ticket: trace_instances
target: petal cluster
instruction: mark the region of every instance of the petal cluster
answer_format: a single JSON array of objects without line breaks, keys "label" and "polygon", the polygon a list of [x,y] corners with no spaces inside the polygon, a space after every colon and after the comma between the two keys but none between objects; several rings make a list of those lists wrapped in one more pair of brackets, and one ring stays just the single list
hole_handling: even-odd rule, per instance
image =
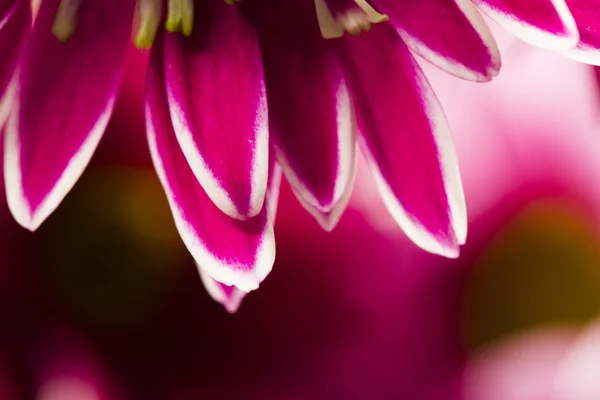
[{"label": "petal cluster", "polygon": [[5,115],[4,172],[8,205],[18,223],[34,231],[60,203],[84,171],[108,124],[122,76],[137,4],[142,21],[135,43],[152,44],[147,80],[146,109],[148,143],[156,171],[165,190],[179,232],[198,265],[210,293],[233,312],[246,292],[256,289],[272,268],[275,255],[273,227],[280,178],[283,173],[302,206],[327,230],[334,229],[352,194],[358,150],[362,150],[389,212],[408,237],[424,250],[455,258],[466,238],[466,210],[458,166],[449,128],[441,108],[413,52],[452,74],[473,81],[489,81],[500,71],[500,57],[497,46],[476,5],[524,38],[558,42],[557,48],[594,49],[594,1],[531,0],[526,7],[519,0],[314,0],[246,0],[233,6],[220,0],[197,1],[170,0],[164,16],[160,0],[42,0],[33,23],[30,0],[0,0],[0,44],[5,60],[0,65],[1,116]]}]

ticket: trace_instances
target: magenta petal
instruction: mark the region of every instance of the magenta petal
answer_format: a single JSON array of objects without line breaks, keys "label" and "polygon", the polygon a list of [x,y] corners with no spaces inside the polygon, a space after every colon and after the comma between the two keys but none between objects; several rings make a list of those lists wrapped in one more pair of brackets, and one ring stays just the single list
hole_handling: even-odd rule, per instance
[{"label": "magenta petal", "polygon": [[257,216],[242,220],[235,219],[225,214],[214,204],[196,178],[187,161],[180,147],[173,129],[167,104],[162,57],[159,46],[155,45],[148,73],[147,114],[147,134],[152,157],[156,169],[169,201],[176,225],[183,240],[198,264],[214,279],[228,286],[235,286],[246,291],[254,290],[271,270],[275,254],[274,236],[272,222],[268,215],[267,201]]},{"label": "magenta petal", "polygon": [[14,73],[23,40],[31,27],[31,13],[29,0],[2,0],[0,3],[0,53],[2,57],[0,64],[0,126],[1,128],[9,111],[11,99],[6,92]]},{"label": "magenta petal", "polygon": [[290,2],[271,6],[272,16],[258,21],[269,101],[271,141],[277,158],[295,194],[308,210],[326,214],[338,206],[351,182],[355,155],[355,126],[351,103],[336,54],[329,48],[329,42],[321,37],[315,16],[315,8],[303,6],[312,3]]},{"label": "magenta petal", "polygon": [[459,244],[464,243],[467,227],[464,199],[458,166],[449,129],[442,110],[425,77],[406,46],[390,26],[376,25],[368,34],[357,37],[346,37],[339,48],[346,70],[348,83],[353,95],[360,130],[362,134],[361,143],[379,190],[389,211],[408,236],[423,249],[450,257],[457,256]]},{"label": "magenta petal", "polygon": [[80,10],[76,32],[63,44],[50,32],[59,0],[44,0],[42,4],[21,62],[15,100],[6,128],[4,170],[8,204],[16,220],[24,227],[35,230],[57,206],[72,187],[87,165],[106,127],[121,78],[126,50],[129,43],[135,0],[87,0]]},{"label": "magenta petal", "polygon": [[564,50],[573,46],[579,41],[579,35],[575,21],[564,0],[472,0],[476,5],[489,16],[509,31],[521,39],[538,46],[554,50]]},{"label": "magenta petal", "polygon": [[[229,286],[221,283],[213,279],[198,263],[197,266],[201,279],[208,293],[214,300],[222,305],[230,313],[235,313],[238,309],[247,292],[241,290],[235,286]],[[271,167],[267,192],[268,212],[270,220],[274,223],[277,207],[282,172],[280,167],[276,164]]]},{"label": "magenta petal", "polygon": [[380,11],[390,16],[390,22],[394,25],[405,42],[411,49],[437,66],[461,78],[477,81],[486,81],[497,75],[500,67],[500,55],[495,41],[485,22],[477,10],[470,1],[450,0],[375,0],[374,2]]},{"label": "magenta petal", "polygon": [[235,313],[238,309],[247,293],[234,286],[227,286],[211,278],[209,274],[198,265],[202,282],[206,290],[213,300],[214,300],[220,304],[231,314]]},{"label": "magenta petal", "polygon": [[262,209],[267,184],[268,164],[268,129],[267,106],[260,50],[254,29],[241,18],[238,7],[232,7],[219,0],[210,0],[197,5],[193,33],[189,39],[179,34],[166,35],[165,50],[167,93],[171,115],[177,137],[191,168],[209,196],[225,214],[241,219],[257,215]]},{"label": "magenta petal", "polygon": [[600,0],[566,0],[569,8],[576,22],[580,36],[579,42],[575,48],[567,51],[567,55],[579,61],[597,65],[600,65]]}]

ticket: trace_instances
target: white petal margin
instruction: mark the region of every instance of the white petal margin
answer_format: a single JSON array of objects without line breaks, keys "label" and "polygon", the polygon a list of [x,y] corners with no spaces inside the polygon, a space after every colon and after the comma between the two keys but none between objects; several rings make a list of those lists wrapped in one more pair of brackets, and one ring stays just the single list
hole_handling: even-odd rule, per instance
[{"label": "white petal margin", "polygon": [[600,66],[600,49],[592,47],[579,45],[562,53],[566,56],[578,62],[598,66]]},{"label": "white petal margin", "polygon": [[267,217],[267,225],[260,245],[257,251],[254,268],[245,270],[239,266],[228,264],[221,260],[215,258],[207,248],[199,237],[194,233],[195,229],[186,221],[178,204],[174,199],[174,195],[170,188],[157,146],[155,130],[152,121],[151,112],[148,105],[146,105],[147,133],[149,147],[154,166],[166,194],[174,219],[177,228],[184,243],[197,263],[214,279],[228,286],[235,286],[245,291],[255,290],[272,269],[275,257],[275,245],[273,225],[271,219]]},{"label": "white petal margin", "polygon": [[337,126],[337,138],[338,148],[337,150],[338,162],[333,198],[330,204],[323,206],[319,204],[319,202],[298,176],[287,160],[283,152],[274,144],[273,148],[276,158],[284,173],[293,191],[300,202],[308,209],[308,207],[319,210],[326,213],[332,211],[338,204],[344,195],[348,186],[348,183],[352,181],[354,173],[356,153],[356,139],[357,135],[356,120],[353,110],[352,104],[347,87],[343,79],[339,86],[336,94]]},{"label": "white petal margin", "polygon": [[[432,124],[434,137],[439,153],[442,176],[449,206],[451,223],[458,245],[464,245],[467,235],[467,216],[465,200],[457,157],[450,129],[442,108],[422,71],[416,64],[416,60],[413,59],[415,75],[420,87],[421,96]],[[379,192],[386,207],[396,222],[405,233],[417,246],[429,252],[450,258],[457,258],[459,254],[458,248],[443,245],[416,220],[409,215],[394,194],[392,190],[383,177],[368,147],[363,140],[358,140]]]},{"label": "white petal margin", "polygon": [[579,34],[575,20],[564,0],[548,0],[554,7],[568,33],[566,36],[557,36],[542,30],[535,26],[528,24],[521,20],[516,16],[503,13],[480,0],[473,0],[476,6],[505,29],[522,40],[526,42],[545,49],[559,51],[563,51],[573,47],[579,42]]},{"label": "white petal margin", "polygon": [[205,271],[197,264],[196,264],[203,284],[207,292],[211,297],[215,301],[222,305],[230,314],[234,314],[238,309],[247,293],[234,286],[231,289],[231,293],[227,294],[224,290],[223,285],[216,281]]},{"label": "white petal margin", "polygon": [[[243,220],[247,217],[241,214],[227,192],[221,185],[201,155],[193,139],[193,135],[188,126],[182,109],[173,94],[169,84],[167,88],[167,96],[172,123],[182,150],[194,174],[211,200],[226,214],[232,217]],[[252,188],[250,202],[249,218],[255,216],[261,211],[265,197],[268,175],[266,174],[269,156],[268,114],[266,96],[266,89],[263,82],[261,86],[260,100],[257,109],[256,119],[254,125],[258,132],[256,137],[251,174]]]},{"label": "white petal margin", "polygon": [[336,227],[343,214],[346,209],[351,197],[356,177],[356,172],[358,161],[358,153],[357,151],[353,152],[355,156],[351,171],[351,176],[343,193],[339,200],[334,205],[329,211],[323,211],[306,202],[303,197],[296,194],[296,196],[302,206],[314,217],[317,222],[325,231],[330,232]]},{"label": "white petal margin", "polygon": [[114,106],[115,95],[108,102],[105,109],[98,119],[87,137],[77,152],[73,155],[64,171],[51,190],[36,209],[33,211],[24,193],[22,182],[18,119],[19,121],[19,111],[18,102],[15,102],[10,112],[5,130],[4,157],[4,172],[5,186],[8,206],[16,221],[25,228],[34,232],[48,216],[55,210],[77,181],[87,166],[104,133]]},{"label": "white petal margin", "polygon": [[[492,60],[492,64],[487,72],[490,77],[496,77],[499,73],[501,62],[501,55],[497,44],[487,24],[478,10],[470,0],[454,0],[459,8],[466,17],[491,53]],[[416,38],[400,28],[396,30],[407,46],[417,54],[426,59],[437,60],[440,65],[444,64],[449,65],[444,69],[453,71],[457,76],[470,81],[482,82],[486,82],[490,80],[486,75],[483,75],[469,69],[464,66],[433,51]]]}]

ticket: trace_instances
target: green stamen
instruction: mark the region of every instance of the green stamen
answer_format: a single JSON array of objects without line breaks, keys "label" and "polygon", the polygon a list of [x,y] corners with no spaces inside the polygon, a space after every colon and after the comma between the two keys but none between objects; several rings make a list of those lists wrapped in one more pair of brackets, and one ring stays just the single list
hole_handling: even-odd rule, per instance
[{"label": "green stamen", "polygon": [[83,0],[62,0],[57,11],[52,28],[52,32],[62,43],[69,39],[75,30],[77,23],[77,14],[82,1]]},{"label": "green stamen", "polygon": [[162,0],[138,0],[138,8],[140,19],[140,26],[136,34],[134,42],[136,47],[147,49],[151,47],[154,41],[160,24]]},{"label": "green stamen", "polygon": [[193,0],[169,0],[167,18],[165,25],[166,30],[170,32],[177,32],[181,31],[185,36],[190,36],[192,32],[193,26],[194,11],[193,6]]}]

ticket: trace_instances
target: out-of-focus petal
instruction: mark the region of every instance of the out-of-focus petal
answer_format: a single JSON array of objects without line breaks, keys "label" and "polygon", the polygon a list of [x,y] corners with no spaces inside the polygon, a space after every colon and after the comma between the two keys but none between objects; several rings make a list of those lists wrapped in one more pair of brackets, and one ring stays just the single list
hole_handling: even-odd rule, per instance
[{"label": "out-of-focus petal", "polygon": [[57,206],[72,187],[87,165],[103,133],[111,113],[122,73],[126,50],[129,42],[135,4],[134,0],[88,0],[79,11],[77,29],[63,44],[51,32],[59,0],[46,0],[42,4],[20,65],[14,104],[6,126],[4,170],[8,204],[16,220],[30,230],[36,229]]},{"label": "out-of-focus petal", "polygon": [[487,81],[497,75],[500,67],[500,54],[496,43],[487,25],[478,11],[469,0],[375,0],[374,4],[384,13],[390,15],[390,22],[394,25],[405,42],[411,49],[429,61],[448,72],[465,79],[476,81]]},{"label": "out-of-focus petal", "polygon": [[219,0],[209,0],[195,6],[194,29],[190,38],[179,34],[168,34],[165,41],[165,61],[168,102],[177,138],[192,170],[210,198],[227,215],[241,219],[257,215],[262,209],[267,184],[268,166],[268,121],[266,97],[260,51],[255,30],[240,16],[238,7],[232,7]]},{"label": "out-of-focus petal", "polygon": [[562,362],[562,366],[556,377],[556,384],[557,398],[561,400],[593,400],[600,399],[600,382],[598,379],[598,373],[600,370],[600,321],[598,321],[585,330],[570,348],[566,356]]},{"label": "out-of-focus petal", "polygon": [[575,21],[564,0],[472,0],[476,5],[489,16],[509,31],[521,39],[537,46],[553,50],[565,50],[575,45],[579,39],[579,35]]},{"label": "out-of-focus petal", "polygon": [[567,55],[579,61],[600,66],[600,0],[566,0],[569,8],[576,22],[579,32],[580,38],[579,42],[575,48],[567,51]]},{"label": "out-of-focus petal", "polygon": [[148,72],[147,91],[147,134],[152,157],[156,169],[169,201],[176,225],[184,242],[196,261],[210,277],[228,286],[235,286],[245,291],[255,290],[270,271],[274,262],[275,250],[273,227],[265,204],[257,216],[242,220],[235,219],[225,214],[214,204],[196,178],[179,146],[171,121],[166,96],[163,59],[159,42],[154,47]]},{"label": "out-of-focus petal", "polygon": [[353,96],[360,130],[362,134],[361,142],[379,190],[389,211],[408,236],[419,246],[428,251],[450,257],[458,256],[458,246],[465,241],[467,228],[466,211],[458,165],[450,132],[443,111],[422,72],[408,49],[390,26],[377,25],[368,34],[357,37],[346,37],[339,48],[346,71],[347,80]]},{"label": "out-of-focus petal", "polygon": [[31,12],[28,0],[2,0],[0,3],[0,53],[2,57],[0,64],[0,128],[2,127],[9,112],[11,99],[9,95],[5,96],[8,87],[14,73],[23,40],[31,27]]},{"label": "out-of-focus petal", "polygon": [[256,15],[262,49],[269,102],[271,139],[276,156],[293,190],[303,205],[310,211],[314,210],[318,213],[328,213],[335,209],[343,208],[343,198],[352,181],[355,155],[355,126],[351,103],[338,60],[329,47],[329,42],[321,37],[312,2],[269,2],[272,15]]}]

